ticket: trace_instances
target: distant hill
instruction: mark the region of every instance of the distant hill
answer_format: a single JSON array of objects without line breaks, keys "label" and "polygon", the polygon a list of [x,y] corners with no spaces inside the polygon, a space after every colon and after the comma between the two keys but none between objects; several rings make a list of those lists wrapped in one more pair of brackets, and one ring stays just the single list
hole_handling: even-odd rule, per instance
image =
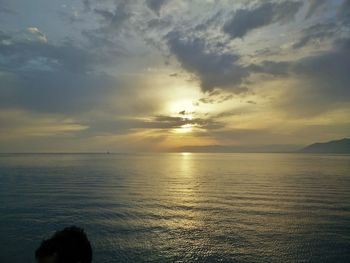
[{"label": "distant hill", "polygon": [[331,141],[322,143],[315,143],[308,146],[300,150],[299,152],[308,153],[339,153],[344,154],[349,153],[350,155],[350,138],[343,138],[345,139]]}]

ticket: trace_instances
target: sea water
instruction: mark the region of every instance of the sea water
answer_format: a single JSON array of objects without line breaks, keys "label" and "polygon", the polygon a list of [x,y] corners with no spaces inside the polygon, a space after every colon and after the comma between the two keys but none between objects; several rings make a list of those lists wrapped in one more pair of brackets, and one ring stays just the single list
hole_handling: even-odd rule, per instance
[{"label": "sea water", "polygon": [[350,262],[350,155],[274,154],[206,154],[171,153],[163,154],[0,154],[0,263],[34,262],[34,252],[42,240],[60,229],[73,224],[84,228],[93,246],[95,263],[126,262]]}]

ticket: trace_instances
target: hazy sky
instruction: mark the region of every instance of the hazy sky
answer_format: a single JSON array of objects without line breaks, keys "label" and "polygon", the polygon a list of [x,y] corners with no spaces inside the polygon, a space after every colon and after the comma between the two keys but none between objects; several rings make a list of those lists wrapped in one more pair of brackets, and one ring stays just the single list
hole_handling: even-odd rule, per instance
[{"label": "hazy sky", "polygon": [[272,145],[281,145],[278,149],[291,149],[317,141],[324,141],[350,136],[350,0],[278,0],[272,1],[234,0],[111,0],[32,0],[0,0],[0,152],[54,152],[109,151],[113,152],[136,151],[171,151],[186,146],[198,146],[219,145],[254,148],[268,148]]}]

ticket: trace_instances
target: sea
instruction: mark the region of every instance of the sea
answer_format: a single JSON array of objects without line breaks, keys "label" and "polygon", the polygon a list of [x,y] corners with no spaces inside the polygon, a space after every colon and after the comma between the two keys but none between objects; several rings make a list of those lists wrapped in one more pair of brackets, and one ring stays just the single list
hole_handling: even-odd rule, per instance
[{"label": "sea", "polygon": [[350,262],[350,155],[303,154],[221,153],[141,153],[137,154],[0,154],[0,263],[35,262],[34,253],[42,240],[51,236],[54,232],[67,226],[74,225],[84,228],[92,244],[95,263],[134,262],[329,262]]}]

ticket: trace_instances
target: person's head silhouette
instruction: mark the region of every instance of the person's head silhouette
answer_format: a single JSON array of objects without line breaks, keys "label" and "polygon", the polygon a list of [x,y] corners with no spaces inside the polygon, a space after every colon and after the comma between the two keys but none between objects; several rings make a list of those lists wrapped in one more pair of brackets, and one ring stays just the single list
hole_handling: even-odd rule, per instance
[{"label": "person's head silhouette", "polygon": [[55,233],[51,238],[43,241],[40,246],[35,252],[35,256],[38,263],[92,263],[92,250],[91,245],[83,229],[79,228],[75,226],[71,226],[64,229]]}]

